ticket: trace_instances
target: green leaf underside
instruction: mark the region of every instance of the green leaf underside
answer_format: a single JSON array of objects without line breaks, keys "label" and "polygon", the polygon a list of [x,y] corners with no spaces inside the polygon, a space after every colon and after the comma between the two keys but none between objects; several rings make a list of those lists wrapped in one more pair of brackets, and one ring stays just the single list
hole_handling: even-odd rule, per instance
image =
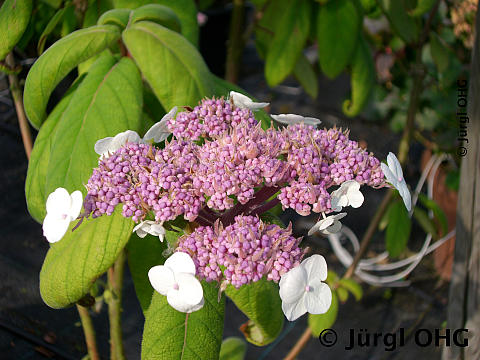
[{"label": "green leaf underside", "polygon": [[79,64],[94,55],[102,51],[119,38],[120,34],[117,27],[112,25],[102,25],[76,31],[58,41],[49,48],[35,63],[32,67],[27,77],[24,92],[24,101],[25,111],[32,125],[38,129],[42,124],[46,117],[46,107],[51,93],[61,80],[72,70]]},{"label": "green leaf underside", "polygon": [[397,201],[390,205],[388,212],[388,217],[389,221],[386,230],[386,247],[390,257],[396,257],[406,248],[408,240],[410,236],[411,225],[411,221],[405,208],[403,202]]},{"label": "green leaf underside", "polygon": [[350,62],[355,52],[361,28],[361,18],[354,1],[348,0],[331,1],[320,7],[317,20],[317,32],[319,59],[321,69],[329,78],[334,78],[340,74]]},{"label": "green leaf underside", "polygon": [[364,38],[360,36],[360,41],[358,45],[353,59],[351,79],[351,99],[345,100],[342,106],[342,109],[345,114],[351,117],[358,115],[369,99],[371,91],[375,83],[375,68],[368,44]]},{"label": "green leaf underside", "polygon": [[313,337],[318,337],[323,330],[331,328],[335,322],[338,314],[338,298],[336,292],[332,290],[332,302],[330,307],[328,311],[324,314],[308,314],[308,324],[312,332]]},{"label": "green leaf underside", "polygon": [[225,293],[235,304],[250,320],[244,333],[246,337],[247,341],[259,346],[263,346],[273,342],[280,333],[283,327],[284,317],[281,307],[281,301],[277,284],[264,278],[256,282],[241,287],[237,289],[230,285],[226,289]]},{"label": "green leaf underside", "polygon": [[121,206],[117,208],[112,216],[103,216],[95,219],[85,220],[75,231],[71,231],[76,222],[73,222],[63,239],[52,245],[47,254],[40,273],[40,291],[42,298],[46,304],[53,308],[64,308],[74,303],[87,294],[94,281],[112,265],[129,239],[134,223],[129,219],[124,218],[121,214]]},{"label": "green leaf underside", "polygon": [[195,106],[201,98],[211,95],[213,90],[210,73],[201,56],[192,44],[179,34],[158,24],[147,22],[139,22],[126,29],[123,33],[123,40],[146,80],[149,84],[162,105],[168,111],[174,106]]},{"label": "green leaf underside", "polygon": [[27,27],[31,16],[32,6],[32,0],[6,0],[3,4],[0,9],[0,60],[3,60],[19,41]]},{"label": "green leaf underside", "polygon": [[222,343],[219,358],[219,360],[243,360],[245,356],[247,349],[247,345],[243,339],[236,337],[227,337]]},{"label": "green leaf underside", "polygon": [[73,98],[64,113],[54,137],[50,160],[48,166],[48,172],[46,184],[46,193],[50,193],[59,187],[63,187],[71,192],[75,190],[85,190],[83,186],[92,174],[92,169],[98,165],[98,156],[94,151],[94,146],[97,140],[117,134],[128,129],[139,131],[141,126],[142,106],[142,84],[139,72],[131,59],[123,57],[118,63],[112,55],[105,54],[94,64],[80,86],[75,92]]},{"label": "green leaf underside", "polygon": [[203,359],[207,360],[218,359],[221,345],[224,322],[225,297],[222,296],[220,302],[217,301],[218,295],[218,288],[212,283],[202,282],[205,303],[202,309],[187,315],[172,308],[167,302],[166,297],[155,291],[149,308],[145,315],[145,321],[142,344],[142,360]]},{"label": "green leaf underside", "polygon": [[298,59],[301,54],[307,39],[310,30],[311,8],[311,3],[307,1],[297,0],[287,0],[284,4],[283,12],[277,14],[278,18],[276,24],[273,38],[267,52],[265,67],[265,74],[267,81],[270,86],[274,86],[282,82],[293,70]]}]

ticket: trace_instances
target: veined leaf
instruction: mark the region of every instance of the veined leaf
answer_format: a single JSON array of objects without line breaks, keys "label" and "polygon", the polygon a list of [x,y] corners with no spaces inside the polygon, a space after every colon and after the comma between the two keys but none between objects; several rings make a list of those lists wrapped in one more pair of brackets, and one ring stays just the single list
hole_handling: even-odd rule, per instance
[{"label": "veined leaf", "polygon": [[71,231],[75,223],[73,222],[63,239],[52,245],[47,254],[40,273],[40,291],[42,298],[46,304],[53,308],[64,308],[76,302],[88,293],[95,280],[107,270],[114,262],[129,239],[134,224],[131,219],[124,218],[121,214],[121,207],[117,207],[113,215],[101,217],[84,221],[75,231]]},{"label": "veined leaf", "polygon": [[267,82],[270,86],[274,86],[282,82],[293,70],[298,59],[301,54],[307,39],[310,30],[311,16],[311,2],[300,0],[276,0],[283,1],[283,7],[282,12],[278,13],[275,25],[273,38],[267,52],[265,63],[265,74]]},{"label": "veined leaf", "polygon": [[32,0],[6,0],[3,4],[0,9],[0,60],[3,60],[7,55],[19,41],[26,29],[30,19],[32,10]]},{"label": "veined leaf", "polygon": [[202,282],[205,302],[203,308],[190,314],[181,313],[171,307],[167,302],[166,297],[156,292],[154,293],[151,304],[145,315],[145,321],[142,344],[142,360],[187,359],[202,359],[207,360],[218,359],[221,345],[224,322],[225,297],[222,296],[220,302],[217,301],[218,289],[213,283]]},{"label": "veined leaf", "polygon": [[245,356],[247,349],[247,345],[243,339],[236,337],[228,337],[222,342],[220,351],[219,360],[243,360]]},{"label": "veined leaf", "polygon": [[332,291],[332,302],[330,307],[328,311],[324,314],[308,314],[308,324],[311,330],[314,337],[318,337],[323,330],[327,329],[332,327],[336,320],[338,313],[338,297],[336,291]]},{"label": "veined leaf", "polygon": [[94,64],[74,95],[63,115],[53,141],[48,170],[46,189],[47,194],[61,186],[71,191],[84,189],[83,185],[91,175],[92,169],[98,165],[98,156],[93,149],[97,140],[109,136],[114,136],[118,133],[128,129],[137,131],[141,129],[142,103],[142,84],[139,72],[132,60],[125,57],[118,61],[111,55],[105,54]]},{"label": "veined leaf", "polygon": [[294,75],[309,96],[310,95],[313,99],[316,99],[318,92],[318,78],[312,66],[306,57],[302,53],[296,62],[295,67],[293,71]]},{"label": "veined leaf", "polygon": [[99,17],[97,21],[98,25],[104,25],[109,24],[118,26],[122,31],[126,27],[129,21],[131,10],[125,9],[113,9],[104,13]]},{"label": "veined leaf", "polygon": [[235,304],[249,319],[245,327],[242,331],[249,342],[259,346],[263,346],[268,344],[275,340],[280,333],[283,327],[284,317],[281,307],[281,298],[280,300],[278,285],[264,278],[237,289],[230,285],[226,289],[225,293]]},{"label": "veined leaf", "polygon": [[334,0],[320,7],[317,19],[317,36],[318,42],[319,62],[321,69],[328,77],[333,78],[337,77],[346,67],[351,61],[354,55],[361,29],[361,16],[355,2],[350,0]]},{"label": "veined leaf", "polygon": [[201,99],[212,94],[213,90],[210,73],[201,56],[192,44],[179,34],[158,24],[147,22],[139,22],[126,29],[123,33],[124,42],[136,63],[162,105],[167,111],[174,106],[182,106],[186,105],[193,106]]},{"label": "veined leaf", "polygon": [[119,38],[120,34],[116,26],[108,25],[103,25],[80,30],[74,32],[58,41],[49,48],[35,63],[32,67],[27,77],[24,92],[24,101],[25,111],[32,125],[38,129],[46,118],[46,106],[51,93],[59,82],[72,70],[79,64],[94,55],[102,51]]},{"label": "veined leaf", "polygon": [[351,79],[351,99],[345,100],[342,106],[343,112],[348,116],[352,117],[358,115],[368,101],[372,89],[375,83],[375,70],[373,61],[368,44],[364,38],[360,36],[360,41],[358,45],[353,59]]},{"label": "veined leaf", "polygon": [[396,201],[389,206],[388,215],[389,222],[386,231],[386,247],[390,257],[396,257],[406,248],[408,240],[410,236],[411,225],[411,221],[403,203],[404,202]]},{"label": "veined leaf", "polygon": [[174,11],[169,7],[157,4],[148,4],[143,6],[132,11],[130,22],[132,24],[142,21],[149,21],[157,23],[177,32],[181,32],[181,24],[179,19]]},{"label": "veined leaf", "polygon": [[417,23],[414,18],[409,15],[409,8],[407,7],[406,0],[379,0],[382,10],[385,14],[389,21],[395,33],[399,35],[407,44],[412,44],[418,40],[419,32],[419,27]]}]

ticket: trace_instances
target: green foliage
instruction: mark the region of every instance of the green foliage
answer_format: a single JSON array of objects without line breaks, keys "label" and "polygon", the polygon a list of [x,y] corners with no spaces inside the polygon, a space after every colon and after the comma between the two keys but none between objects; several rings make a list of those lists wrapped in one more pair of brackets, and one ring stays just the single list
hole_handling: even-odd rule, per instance
[{"label": "green foliage", "polygon": [[178,312],[167,303],[166,297],[155,292],[150,306],[145,315],[145,322],[142,345],[142,360],[179,359],[202,359],[209,360],[218,358],[222,341],[222,337],[224,322],[225,297],[223,296],[217,301],[218,289],[214,284],[202,282],[204,293],[205,304],[201,310],[188,314]]},{"label": "green foliage", "polygon": [[414,43],[418,40],[419,32],[419,27],[417,21],[409,15],[408,0],[379,0],[381,6],[393,29],[406,43],[410,44]]},{"label": "green foliage", "polygon": [[319,61],[321,69],[328,77],[333,78],[337,77],[346,67],[351,61],[356,49],[361,28],[361,17],[358,11],[355,1],[347,0],[339,0],[335,1],[331,1],[320,7],[317,20],[317,32]]},{"label": "green foliage", "polygon": [[123,33],[123,40],[146,80],[165,109],[170,109],[174,106],[181,105],[196,105],[199,99],[212,94],[213,90],[210,73],[201,56],[192,44],[180,35],[158,24],[147,22],[139,22],[126,29]]},{"label": "green foliage", "polygon": [[41,35],[37,46],[37,51],[40,56],[43,52],[44,48],[47,38],[53,31],[62,20],[68,7],[65,7],[58,10],[48,23]]},{"label": "green foliage", "polygon": [[79,64],[94,55],[101,52],[119,38],[120,34],[115,26],[109,25],[103,25],[77,31],[63,38],[50,47],[35,63],[32,67],[26,80],[24,92],[24,101],[25,111],[32,125],[36,128],[40,128],[46,117],[45,109],[50,95],[58,83],[72,70]]},{"label": "green foliage", "polygon": [[247,349],[247,345],[243,339],[236,337],[229,337],[222,341],[219,357],[219,360],[244,360]]},{"label": "green foliage", "polygon": [[238,289],[230,285],[226,289],[225,293],[235,304],[249,319],[245,327],[242,331],[248,341],[258,346],[263,346],[272,342],[280,333],[283,327],[284,316],[281,307],[281,302],[278,291],[278,285],[263,278],[261,280],[245,285]]},{"label": "green foliage", "polygon": [[336,291],[332,289],[332,302],[330,307],[328,311],[324,314],[308,314],[308,325],[310,328],[314,337],[318,337],[323,330],[327,329],[332,327],[336,320],[338,313],[338,297]]},{"label": "green foliage", "polygon": [[421,193],[419,195],[419,199],[423,206],[432,211],[434,215],[436,220],[439,222],[440,228],[444,236],[448,231],[448,221],[446,216],[444,212],[440,207],[433,199],[429,199],[428,197]]},{"label": "green foliage", "polygon": [[432,235],[433,240],[438,238],[437,231],[434,224],[425,211],[417,207],[417,208],[414,209],[413,215],[414,217],[422,228],[426,233]]},{"label": "green foliage", "polygon": [[124,218],[121,214],[121,209],[119,206],[112,216],[103,216],[96,219],[86,220],[76,231],[71,231],[75,224],[72,223],[66,235],[59,242],[52,245],[47,254],[40,273],[40,293],[44,302],[52,308],[64,308],[76,302],[89,292],[90,288],[98,277],[102,275],[115,261],[130,237],[133,226],[133,222],[129,219]]},{"label": "green foliage", "polygon": [[298,59],[296,63],[294,68],[293,73],[298,81],[302,86],[305,90],[305,92],[313,98],[317,98],[318,94],[318,82],[317,75],[314,70],[312,66],[306,57],[302,53]]},{"label": "green foliage", "polygon": [[406,248],[408,240],[410,236],[411,226],[411,221],[402,201],[395,201],[388,207],[388,224],[386,230],[386,235],[385,239],[386,243],[386,247],[390,257],[396,257]]},{"label": "green foliage", "polygon": [[119,27],[119,30],[123,30],[128,24],[131,13],[131,11],[127,9],[112,9],[102,14],[97,21],[98,25],[115,25]]},{"label": "green foliage", "polygon": [[29,22],[32,10],[32,0],[6,0],[3,4],[0,9],[0,60],[3,60],[18,42],[21,38],[26,29]]},{"label": "green foliage", "polygon": [[175,12],[168,7],[162,5],[154,4],[148,4],[132,11],[130,19],[131,24],[142,21],[151,21],[157,23],[177,32],[181,32],[181,25],[180,21]]},{"label": "green foliage", "polygon": [[415,8],[411,10],[409,14],[416,17],[421,16],[430,11],[437,1],[438,0],[418,0]]},{"label": "green foliage", "polygon": [[449,50],[442,39],[435,33],[431,31],[430,36],[430,49],[432,58],[439,71],[441,73],[447,70],[450,61],[450,57]]},{"label": "green foliage", "polygon": [[338,290],[343,289],[345,289],[352,293],[357,301],[360,301],[363,296],[363,291],[361,285],[354,280],[352,279],[341,279],[338,284],[339,286]]}]

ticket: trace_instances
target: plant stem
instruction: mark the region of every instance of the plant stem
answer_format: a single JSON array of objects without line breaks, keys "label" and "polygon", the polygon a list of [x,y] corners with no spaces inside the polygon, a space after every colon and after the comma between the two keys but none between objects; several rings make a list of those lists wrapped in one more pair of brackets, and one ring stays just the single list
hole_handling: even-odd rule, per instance
[{"label": "plant stem", "polygon": [[294,360],[305,346],[308,342],[312,336],[312,332],[310,328],[307,325],[307,327],[302,335],[295,345],[286,356],[283,360]]},{"label": "plant stem", "polygon": [[111,292],[110,298],[108,300],[108,304],[110,329],[111,360],[125,360],[124,350],[122,338],[121,315],[122,310],[121,306],[124,268],[126,257],[125,251],[122,251],[119,255],[113,266],[109,269],[107,273],[109,288]]},{"label": "plant stem", "polygon": [[88,310],[89,309],[77,304],[76,306],[80,317],[83,330],[87,347],[88,353],[90,360],[100,360],[97,348],[95,332],[91,318]]},{"label": "plant stem", "polygon": [[[25,114],[23,102],[23,97],[21,89],[19,83],[17,75],[13,74],[9,74],[8,77],[10,85],[10,91],[12,95],[15,105],[19,125],[27,159],[30,159],[30,157],[33,145],[32,138],[28,122]],[[14,70],[15,64],[13,54],[9,53],[6,58],[6,62],[7,66]]]},{"label": "plant stem", "polygon": [[244,47],[244,42],[242,36],[243,20],[244,22],[245,5],[244,0],[233,0],[233,8],[230,27],[226,63],[226,68],[225,79],[233,83],[237,83],[241,57]]},{"label": "plant stem", "polygon": [[275,198],[267,202],[262,205],[255,208],[248,213],[248,215],[253,215],[251,216],[258,215],[259,215],[271,209],[281,202],[280,201],[278,198]]}]

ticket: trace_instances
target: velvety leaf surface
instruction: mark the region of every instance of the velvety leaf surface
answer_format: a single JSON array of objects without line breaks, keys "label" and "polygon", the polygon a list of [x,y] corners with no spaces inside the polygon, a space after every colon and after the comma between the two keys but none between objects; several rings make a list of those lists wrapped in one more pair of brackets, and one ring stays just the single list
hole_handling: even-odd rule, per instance
[{"label": "velvety leaf surface", "polygon": [[218,288],[212,283],[202,282],[205,301],[203,308],[190,314],[181,313],[171,307],[167,302],[166,297],[154,292],[151,304],[145,315],[145,322],[143,335],[141,359],[145,360],[202,359],[207,360],[218,359],[221,345],[224,322],[225,297],[222,296],[220,302],[217,301],[218,295]]},{"label": "velvety leaf surface", "polygon": [[32,8],[32,0],[6,0],[0,8],[0,60],[3,60],[18,42],[21,38],[26,29],[30,19]]},{"label": "velvety leaf surface", "polygon": [[281,302],[278,285],[274,282],[261,279],[261,280],[241,287],[237,289],[230,285],[226,288],[226,294],[245,315],[250,319],[245,328],[242,330],[247,340],[252,343],[259,346],[263,346],[272,342],[280,333],[283,327],[284,315],[281,306]]},{"label": "velvety leaf surface", "polygon": [[61,80],[72,70],[79,64],[94,55],[102,51],[119,38],[120,34],[117,27],[112,25],[102,25],[76,31],[58,41],[50,47],[47,50],[33,65],[28,74],[25,85],[24,94],[24,101],[25,111],[32,125],[38,129],[46,118],[46,107],[51,93]]}]

